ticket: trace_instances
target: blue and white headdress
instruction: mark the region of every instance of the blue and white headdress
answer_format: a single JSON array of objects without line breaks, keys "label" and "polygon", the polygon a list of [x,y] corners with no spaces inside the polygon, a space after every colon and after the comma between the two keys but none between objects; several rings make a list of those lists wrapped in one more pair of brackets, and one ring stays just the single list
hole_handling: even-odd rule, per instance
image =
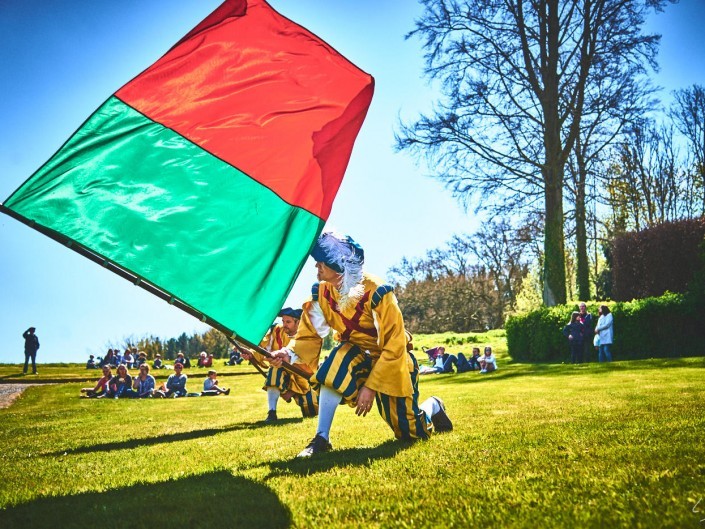
[{"label": "blue and white headdress", "polygon": [[340,235],[333,232],[324,232],[319,237],[311,252],[313,259],[318,262],[322,262],[335,271],[342,275],[341,283],[338,289],[342,296],[350,298],[355,298],[365,290],[362,286],[364,255],[364,249],[349,236]]}]

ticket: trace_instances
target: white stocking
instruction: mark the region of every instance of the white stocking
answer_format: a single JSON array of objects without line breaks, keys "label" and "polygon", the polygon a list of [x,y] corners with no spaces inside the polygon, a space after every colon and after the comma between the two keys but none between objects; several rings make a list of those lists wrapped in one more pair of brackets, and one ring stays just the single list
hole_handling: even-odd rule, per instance
[{"label": "white stocking", "polygon": [[341,400],[341,394],[332,389],[322,385],[320,392],[319,399],[319,405],[318,424],[317,435],[319,435],[329,441],[329,435],[335,412]]},{"label": "white stocking", "polygon": [[439,411],[441,410],[440,405],[436,399],[432,397],[430,397],[420,404],[420,409],[422,409],[426,414],[427,419],[429,419]]},{"label": "white stocking", "polygon": [[277,405],[278,400],[280,395],[280,390],[275,387],[267,387],[267,391],[269,410],[272,411],[276,411]]}]

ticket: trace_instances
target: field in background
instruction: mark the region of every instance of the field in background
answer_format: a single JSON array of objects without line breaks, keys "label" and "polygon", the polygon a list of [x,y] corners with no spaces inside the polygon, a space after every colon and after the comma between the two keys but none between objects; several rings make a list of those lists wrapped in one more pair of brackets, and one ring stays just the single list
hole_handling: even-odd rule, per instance
[{"label": "field in background", "polygon": [[[234,389],[230,396],[139,401],[78,399],[81,382],[30,387],[11,407],[0,412],[0,527],[235,527],[558,527],[701,527],[705,509],[705,359],[622,361],[606,365],[515,364],[502,355],[502,336],[485,335],[500,357],[500,371],[490,375],[472,373],[421,376],[421,399],[434,394],[444,399],[456,430],[410,446],[393,440],[389,429],[376,414],[360,419],[348,407],[340,407],[331,432],[334,451],[311,461],[292,459],[315,433],[316,419],[301,419],[296,406],[279,403],[279,424],[263,425],[267,409],[261,374],[247,374],[252,368],[217,368],[232,373],[221,380]],[[80,366],[40,366],[40,376],[60,378],[63,369],[69,380],[85,375]],[[439,345],[437,336],[416,336],[416,347]],[[17,366],[0,366],[0,378],[15,377]],[[469,351],[468,344],[446,346],[450,352]],[[194,376],[188,390],[199,390],[203,380]]]}]

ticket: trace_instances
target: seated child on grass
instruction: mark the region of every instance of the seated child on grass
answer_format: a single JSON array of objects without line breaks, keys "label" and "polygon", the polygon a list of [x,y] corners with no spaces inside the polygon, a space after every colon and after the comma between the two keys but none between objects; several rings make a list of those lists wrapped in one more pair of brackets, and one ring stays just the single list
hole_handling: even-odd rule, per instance
[{"label": "seated child on grass", "polygon": [[491,346],[487,346],[484,350],[484,356],[480,357],[478,361],[481,369],[480,374],[490,373],[498,369],[495,356],[493,355]]},{"label": "seated child on grass", "polygon": [[218,386],[218,382],[216,378],[217,374],[215,370],[212,369],[208,371],[208,376],[204,381],[204,385],[203,390],[201,394],[203,396],[216,396],[222,394],[229,395],[231,389],[227,388],[222,388]]}]

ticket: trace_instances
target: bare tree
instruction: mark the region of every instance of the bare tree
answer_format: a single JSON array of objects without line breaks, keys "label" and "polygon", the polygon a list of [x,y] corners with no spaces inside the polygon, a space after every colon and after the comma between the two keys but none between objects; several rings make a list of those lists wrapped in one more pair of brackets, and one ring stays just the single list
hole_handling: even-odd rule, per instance
[{"label": "bare tree", "polygon": [[[621,66],[621,71],[615,71],[614,65],[596,65],[592,69],[586,88],[585,103],[579,132],[566,166],[567,170],[566,187],[568,202],[575,207],[566,213],[573,218],[575,225],[575,269],[578,300],[590,300],[590,273],[588,253],[588,203],[596,200],[596,196],[588,196],[590,175],[594,182],[608,156],[609,147],[621,137],[626,127],[642,118],[644,114],[654,109],[656,102],[651,96],[655,91],[641,64],[630,63]],[[616,84],[619,88],[619,97],[615,97]]]},{"label": "bare tree", "polygon": [[705,88],[696,84],[688,88],[674,91],[674,102],[670,113],[676,127],[686,139],[691,154],[695,162],[695,171],[699,178],[699,185],[701,196],[701,214],[705,214]]},{"label": "bare tree", "polygon": [[403,125],[397,137],[397,147],[427,156],[440,180],[444,180],[455,195],[468,203],[472,199],[488,200],[487,206],[502,210],[521,208],[540,208],[544,215],[544,235],[543,300],[546,305],[566,302],[563,191],[565,164],[579,135],[592,71],[599,68],[609,82],[604,84],[604,97],[618,99],[628,75],[654,63],[659,36],[642,36],[641,31],[648,8],[660,9],[668,0],[421,0],[426,10],[410,34],[422,37],[428,77],[441,81],[444,97],[432,115],[422,117],[413,125]]},{"label": "bare tree", "polygon": [[389,275],[398,286],[400,305],[410,328],[424,332],[465,331],[486,327],[495,328],[503,325],[506,312],[516,310],[516,295],[528,270],[528,262],[532,256],[531,246],[536,238],[535,223],[527,222],[517,231],[506,218],[484,223],[482,229],[471,235],[456,235],[442,247],[428,251],[425,258],[414,261],[404,258],[399,265],[390,269]]},{"label": "bare tree", "polygon": [[634,123],[616,149],[616,160],[607,174],[605,183],[608,191],[608,204],[612,209],[614,219],[621,218],[616,224],[624,230],[629,229],[639,230],[665,222],[692,217],[692,205],[695,198],[691,175],[682,160],[674,136],[674,128],[668,123],[659,125],[651,120],[645,119]]}]

